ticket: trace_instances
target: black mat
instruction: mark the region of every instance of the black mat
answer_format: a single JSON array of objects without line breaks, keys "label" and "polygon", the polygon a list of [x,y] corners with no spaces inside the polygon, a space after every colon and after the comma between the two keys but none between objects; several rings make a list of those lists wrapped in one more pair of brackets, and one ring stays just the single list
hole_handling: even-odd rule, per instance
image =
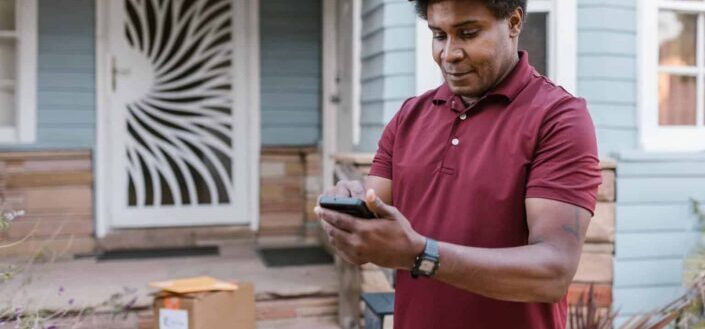
[{"label": "black mat", "polygon": [[196,247],[170,248],[146,249],[133,249],[106,251],[101,253],[96,257],[98,261],[125,260],[143,259],[162,258],[190,257],[203,256],[219,256],[219,250],[218,246],[198,246]]},{"label": "black mat", "polygon": [[262,248],[258,250],[258,254],[267,267],[274,267],[297,266],[308,265],[329,264],[334,262],[333,257],[321,247],[317,246],[307,246],[305,247],[295,247],[273,248]]}]

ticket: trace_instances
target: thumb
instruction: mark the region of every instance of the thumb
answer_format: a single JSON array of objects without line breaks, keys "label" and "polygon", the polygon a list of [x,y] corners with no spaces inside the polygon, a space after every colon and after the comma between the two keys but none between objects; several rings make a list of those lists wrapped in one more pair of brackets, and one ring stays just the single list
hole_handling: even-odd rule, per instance
[{"label": "thumb", "polygon": [[383,218],[392,217],[394,208],[384,203],[381,198],[378,197],[373,189],[368,189],[366,193],[366,204],[369,210],[376,214],[378,217]]}]

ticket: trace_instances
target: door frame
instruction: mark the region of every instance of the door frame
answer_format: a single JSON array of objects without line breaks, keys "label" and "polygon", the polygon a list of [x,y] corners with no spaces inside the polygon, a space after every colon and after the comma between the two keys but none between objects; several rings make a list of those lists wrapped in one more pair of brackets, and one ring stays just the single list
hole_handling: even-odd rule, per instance
[{"label": "door frame", "polygon": [[[235,115],[246,122],[241,126],[246,127],[244,134],[247,140],[246,165],[243,169],[247,172],[245,186],[246,205],[244,217],[250,219],[249,224],[250,229],[256,232],[259,228],[259,167],[261,147],[260,138],[260,61],[259,0],[232,0],[233,11],[245,13],[237,20],[232,43],[246,47],[248,56],[234,57],[235,67],[247,67],[247,73],[233,75],[233,85],[235,90],[244,91],[240,96],[234,98]],[[96,0],[96,103],[96,141],[93,158],[94,164],[95,218],[96,236],[100,238],[105,237],[113,227],[111,220],[111,194],[113,190],[110,177],[110,152],[108,148],[110,137],[110,125],[108,113],[110,109],[109,97],[110,93],[110,67],[109,22],[110,16],[108,0]],[[233,133],[233,139],[244,137],[242,131]]]}]

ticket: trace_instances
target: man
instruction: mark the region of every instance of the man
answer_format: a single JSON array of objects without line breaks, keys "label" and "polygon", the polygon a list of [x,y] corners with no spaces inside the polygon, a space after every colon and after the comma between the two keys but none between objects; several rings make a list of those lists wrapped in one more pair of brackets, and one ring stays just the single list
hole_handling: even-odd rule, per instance
[{"label": "man", "polygon": [[371,263],[397,269],[395,328],[406,329],[453,328],[565,328],[567,308],[565,295],[577,268],[587,227],[595,207],[597,186],[601,183],[594,130],[584,100],[574,97],[539,74],[528,64],[528,53],[518,51],[518,40],[525,18],[526,0],[429,0],[416,2],[417,10],[433,32],[433,57],[444,75],[445,83],[437,89],[407,100],[385,128],[365,187],[356,182],[340,182],[325,194],[363,198],[380,219],[364,220],[316,207],[316,211],[331,242],[343,258],[355,264]]}]

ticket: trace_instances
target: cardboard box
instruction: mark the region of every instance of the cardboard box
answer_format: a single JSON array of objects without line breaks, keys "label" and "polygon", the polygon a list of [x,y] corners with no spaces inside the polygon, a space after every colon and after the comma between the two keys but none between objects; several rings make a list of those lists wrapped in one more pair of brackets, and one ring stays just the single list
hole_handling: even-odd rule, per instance
[{"label": "cardboard box", "polygon": [[208,277],[199,277],[187,279],[150,283],[150,286],[160,289],[154,298],[155,329],[255,329],[255,309],[254,288],[252,284],[244,282],[230,283],[221,281]]}]

